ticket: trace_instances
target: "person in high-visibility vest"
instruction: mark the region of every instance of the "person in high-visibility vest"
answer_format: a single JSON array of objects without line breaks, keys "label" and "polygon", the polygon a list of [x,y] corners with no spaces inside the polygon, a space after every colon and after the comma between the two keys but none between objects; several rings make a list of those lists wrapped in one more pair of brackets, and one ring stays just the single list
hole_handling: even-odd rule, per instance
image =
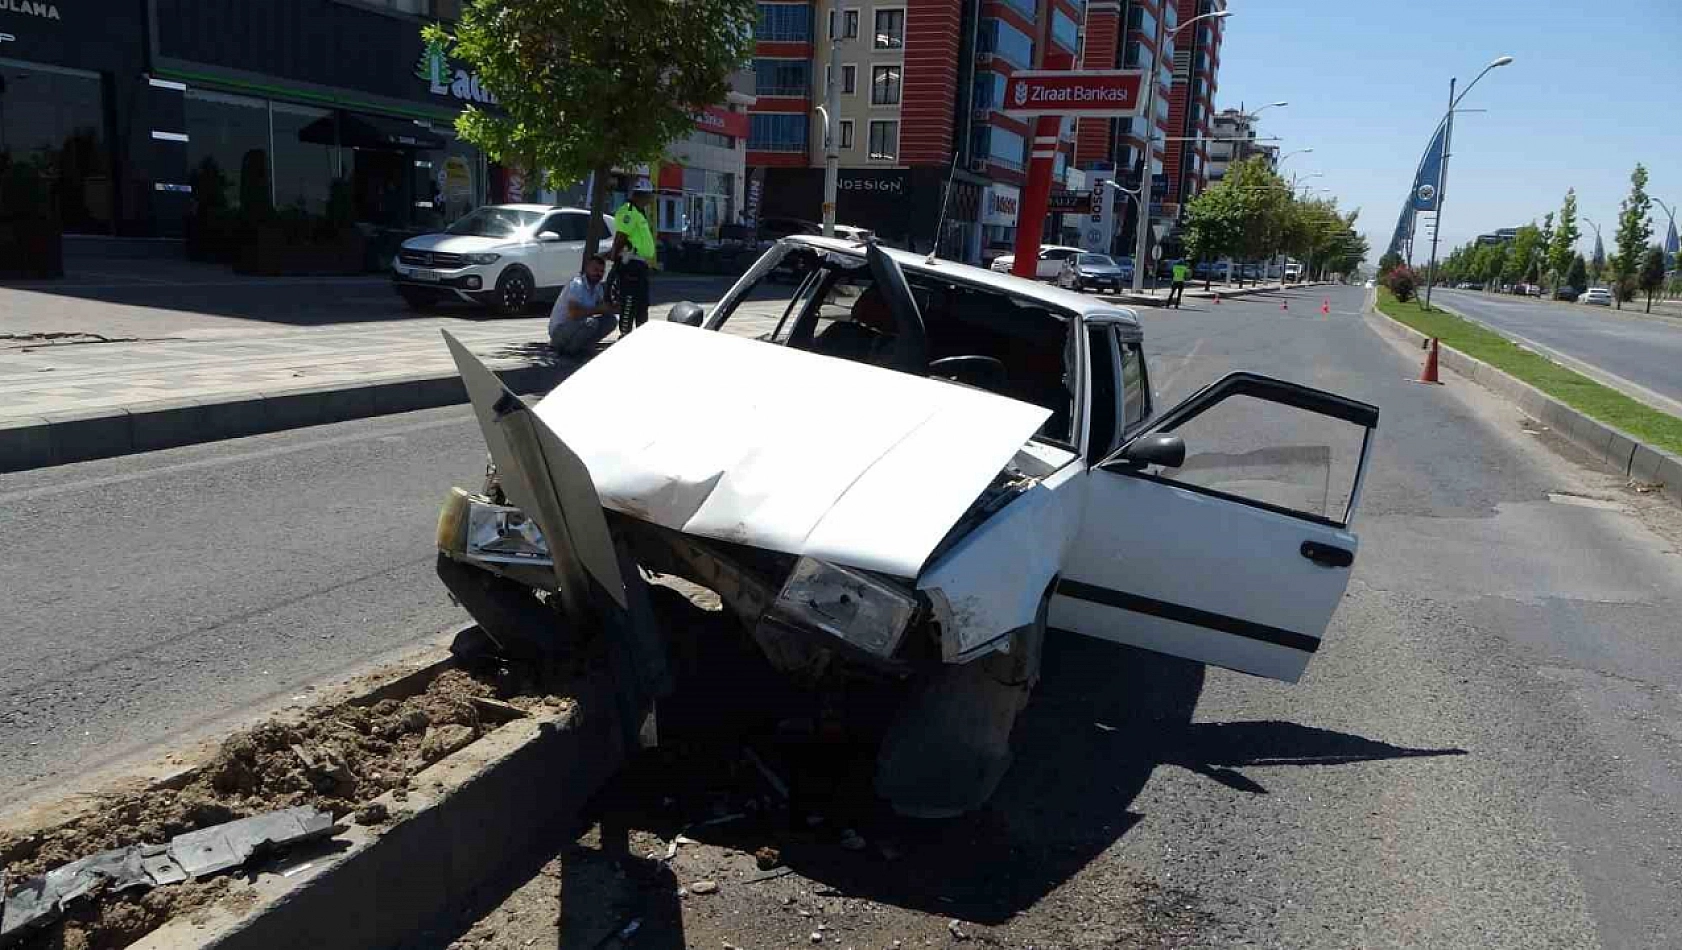
[{"label": "person in high-visibility vest", "polygon": [[1172,281],[1167,305],[1176,308],[1180,308],[1186,283],[1190,274],[1190,267],[1183,260],[1172,263]]},{"label": "person in high-visibility vest", "polygon": [[647,322],[649,299],[649,269],[656,264],[656,244],[649,217],[653,207],[653,194],[648,190],[640,189],[634,192],[629,202],[620,208],[615,215],[615,232],[610,256],[619,272],[618,283],[621,300],[619,327],[621,337]]}]

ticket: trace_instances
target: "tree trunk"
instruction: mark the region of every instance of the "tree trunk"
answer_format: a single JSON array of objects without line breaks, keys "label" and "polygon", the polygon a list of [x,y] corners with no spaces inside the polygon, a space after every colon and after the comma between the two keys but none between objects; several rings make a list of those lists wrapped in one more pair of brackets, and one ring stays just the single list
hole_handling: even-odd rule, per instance
[{"label": "tree trunk", "polygon": [[582,261],[587,261],[600,252],[599,244],[602,237],[612,237],[606,234],[606,228],[602,219],[606,209],[608,179],[612,169],[606,165],[595,170],[592,176],[592,183],[589,205],[590,214],[588,223],[586,239],[586,252],[582,257]]}]

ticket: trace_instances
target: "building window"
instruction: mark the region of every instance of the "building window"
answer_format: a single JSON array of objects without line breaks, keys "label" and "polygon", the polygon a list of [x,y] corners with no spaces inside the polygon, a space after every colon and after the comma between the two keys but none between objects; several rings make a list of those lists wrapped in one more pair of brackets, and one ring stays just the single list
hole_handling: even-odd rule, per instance
[{"label": "building window", "polygon": [[983,109],[1002,108],[1006,79],[1002,74],[990,71],[978,73],[974,86],[974,99],[972,108]]},{"label": "building window", "polygon": [[879,9],[874,12],[874,48],[880,50],[902,50],[904,43],[905,11],[902,7],[893,9]]},{"label": "building window", "polygon": [[838,147],[841,149],[851,149],[854,144],[854,120],[842,120],[840,123],[840,141]]},{"label": "building window", "polygon": [[805,97],[809,95],[811,76],[811,61],[802,59],[754,59],[756,95],[763,97]]},{"label": "building window", "polygon": [[1036,4],[1035,0],[1005,0],[1006,5],[1022,15],[1029,20],[1032,21],[1036,19]]},{"label": "building window", "polygon": [[[44,174],[43,190],[49,192],[65,231],[86,233],[110,233],[112,229],[113,191],[112,155],[106,138],[105,107],[99,74],[0,59],[0,168],[12,163],[32,167]],[[238,164],[222,166],[221,171],[237,184]],[[159,143],[172,151],[192,148],[188,143]],[[181,132],[181,127],[159,126],[156,131]]]},{"label": "building window", "polygon": [[843,39],[856,39],[859,34],[859,26],[860,12],[856,9],[843,10]]},{"label": "building window", "polygon": [[901,100],[902,71],[900,66],[875,66],[873,70],[872,97],[872,105],[889,105],[898,104]]},{"label": "building window", "polygon": [[869,125],[869,159],[880,161],[897,161],[899,138],[899,121],[871,121]]},{"label": "building window", "polygon": [[982,22],[979,34],[980,51],[996,55],[1016,67],[1027,68],[1033,64],[1033,42],[1029,36],[1011,25],[995,18],[988,18]]},{"label": "building window", "polygon": [[973,156],[983,158],[1001,166],[1019,170],[1024,167],[1023,157],[1026,146],[1026,138],[1007,129],[991,126],[980,126],[972,132],[971,152]]},{"label": "building window", "polygon": [[1052,38],[1066,49],[1072,52],[1077,50],[1079,42],[1079,28],[1075,21],[1060,10],[1054,9],[1052,15]]},{"label": "building window", "polygon": [[810,6],[806,4],[778,3],[758,3],[755,39],[767,41],[787,41],[802,42],[811,40]]},{"label": "building window", "polygon": [[1157,35],[1157,21],[1155,17],[1138,4],[1132,4],[1129,9],[1127,20],[1127,31],[1139,34],[1154,41]]},{"label": "building window", "polygon": [[857,66],[854,64],[844,64],[842,67],[842,94],[852,95],[856,93],[856,86]]},{"label": "building window", "polygon": [[807,136],[808,126],[807,117],[801,113],[761,113],[750,115],[750,133],[748,149],[759,151],[804,153],[807,149]]},{"label": "building window", "polygon": [[707,146],[725,149],[735,149],[735,139],[718,133],[697,129],[691,133],[687,141],[691,144]]}]

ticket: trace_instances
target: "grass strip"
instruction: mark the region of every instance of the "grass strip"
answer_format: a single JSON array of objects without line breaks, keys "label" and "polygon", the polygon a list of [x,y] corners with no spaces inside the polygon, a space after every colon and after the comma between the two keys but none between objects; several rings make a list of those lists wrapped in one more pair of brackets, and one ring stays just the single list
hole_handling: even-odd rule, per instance
[{"label": "grass strip", "polygon": [[1425,311],[1418,300],[1399,302],[1387,288],[1378,289],[1378,308],[1384,313],[1422,333],[1440,339],[1442,344],[1496,367],[1597,420],[1621,430],[1648,445],[1682,455],[1682,419],[1664,413],[1518,345],[1491,330],[1438,309]]}]

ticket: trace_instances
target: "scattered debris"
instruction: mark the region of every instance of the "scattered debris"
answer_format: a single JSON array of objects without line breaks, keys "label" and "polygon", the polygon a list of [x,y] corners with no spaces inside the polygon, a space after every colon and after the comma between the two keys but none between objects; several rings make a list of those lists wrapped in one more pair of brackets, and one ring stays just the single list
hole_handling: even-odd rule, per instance
[{"label": "scattered debris", "polygon": [[754,854],[757,866],[761,871],[770,870],[777,867],[782,863],[779,849],[768,846],[764,846],[757,849]]},{"label": "scattered debris", "polygon": [[369,826],[387,821],[390,817],[390,811],[384,803],[379,801],[373,801],[364,805],[354,813],[353,818],[358,825]]},{"label": "scattered debris", "polygon": [[1657,483],[1632,480],[1628,483],[1628,488],[1640,494],[1646,494],[1660,491],[1664,487],[1662,483]]},{"label": "scattered debris", "polygon": [[947,929],[953,938],[960,941],[966,941],[971,938],[962,928],[962,922],[955,918],[949,920]]},{"label": "scattered debris", "polygon": [[717,883],[711,880],[701,880],[689,885],[689,890],[693,893],[703,895],[714,893],[719,889]]},{"label": "scattered debris", "polygon": [[472,743],[477,736],[475,730],[465,725],[450,724],[428,728],[420,747],[421,758],[428,763],[436,762]]},{"label": "scattered debris", "polygon": [[814,943],[814,944],[823,942],[824,937],[822,933],[817,931],[815,931],[810,934],[810,942]]},{"label": "scattered debris", "polygon": [[176,836],[167,844],[137,844],[89,855],[25,881],[19,888],[4,894],[3,910],[0,914],[0,947],[58,919],[70,904],[92,894],[177,885],[241,866],[256,854],[329,836],[337,830],[330,815],[304,806],[244,818]]}]

